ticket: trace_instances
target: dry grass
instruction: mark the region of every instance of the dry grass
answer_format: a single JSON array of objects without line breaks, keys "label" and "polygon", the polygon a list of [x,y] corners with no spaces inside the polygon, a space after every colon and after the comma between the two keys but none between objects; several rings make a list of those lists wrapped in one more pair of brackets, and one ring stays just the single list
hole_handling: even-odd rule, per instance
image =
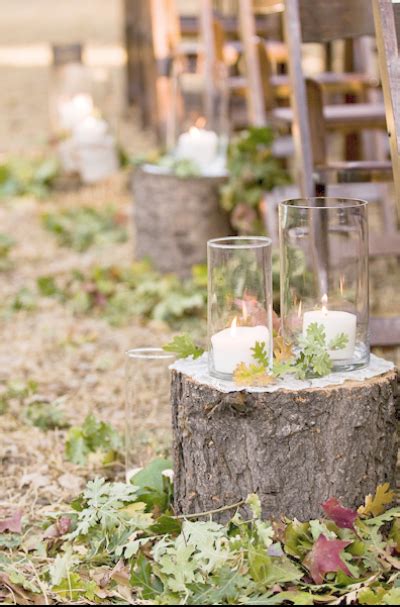
[{"label": "dry grass", "polygon": [[[8,381],[37,381],[40,398],[50,402],[60,398],[67,418],[73,424],[80,424],[89,412],[124,430],[124,350],[141,345],[160,345],[168,339],[162,327],[133,325],[121,328],[112,327],[104,320],[85,317],[77,319],[67,307],[54,300],[40,298],[36,311],[18,311],[0,320],[0,381],[4,390]],[[98,187],[84,188],[75,193],[58,194],[46,204],[27,199],[16,200],[0,208],[0,220],[2,231],[12,236],[17,243],[12,253],[13,270],[1,276],[3,299],[22,287],[35,288],[36,277],[46,274],[59,274],[73,269],[89,267],[95,263],[127,264],[132,259],[132,239],[124,244],[93,248],[83,254],[57,246],[54,237],[42,228],[39,215],[45,210],[83,204],[100,205],[107,201],[116,202],[122,211],[129,215],[130,197],[126,185],[126,174]],[[65,461],[63,432],[55,430],[45,432],[29,425],[24,418],[24,410],[16,399],[9,410],[0,417],[0,454],[2,482],[2,502],[17,503],[29,511],[34,503],[55,503],[72,495],[80,488],[82,480],[93,473],[93,469],[81,470]]]}]

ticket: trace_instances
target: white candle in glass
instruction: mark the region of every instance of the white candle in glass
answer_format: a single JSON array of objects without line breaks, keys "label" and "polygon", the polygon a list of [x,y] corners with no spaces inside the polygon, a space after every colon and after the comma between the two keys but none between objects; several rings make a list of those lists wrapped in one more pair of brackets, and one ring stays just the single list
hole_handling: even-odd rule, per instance
[{"label": "white candle in glass", "polygon": [[226,328],[215,334],[211,338],[215,371],[224,374],[232,374],[240,363],[250,364],[255,362],[252,350],[257,342],[265,342],[268,350],[270,336],[268,328],[264,325],[252,326],[236,326],[236,316],[230,328]]},{"label": "white candle in glass", "polygon": [[74,129],[73,138],[76,150],[78,167],[82,181],[86,183],[94,183],[113,175],[118,169],[118,156],[114,138],[109,132],[108,124],[100,118],[93,116],[89,116]]},{"label": "white candle in glass", "polygon": [[188,132],[181,134],[178,140],[176,155],[177,159],[185,159],[190,160],[197,164],[201,170],[205,170],[210,165],[214,162],[218,154],[218,137],[215,132],[200,128],[195,127],[191,127]]},{"label": "white candle in glass", "polygon": [[59,108],[61,127],[66,130],[72,130],[83,120],[92,114],[94,106],[93,105],[93,101],[91,96],[87,94],[77,94],[69,100],[61,102]]},{"label": "white candle in glass", "polygon": [[77,143],[84,143],[86,144],[102,142],[108,133],[108,125],[103,119],[92,116],[88,116],[78,124],[74,130],[74,137]]},{"label": "white candle in glass", "polygon": [[323,326],[325,330],[327,344],[342,333],[346,336],[348,340],[346,346],[337,350],[328,350],[330,356],[332,360],[344,360],[352,358],[355,350],[356,332],[357,318],[355,314],[343,311],[328,310],[327,306],[328,300],[327,295],[324,295],[321,300],[322,306],[320,310],[314,310],[305,312],[303,316],[303,335],[306,334],[308,326],[313,323],[317,323]]}]

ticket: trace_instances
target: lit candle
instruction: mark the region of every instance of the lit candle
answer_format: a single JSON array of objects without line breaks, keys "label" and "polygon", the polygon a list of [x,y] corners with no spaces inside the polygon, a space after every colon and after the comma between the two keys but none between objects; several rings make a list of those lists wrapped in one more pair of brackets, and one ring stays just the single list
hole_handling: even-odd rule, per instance
[{"label": "lit candle", "polygon": [[205,170],[214,162],[218,154],[218,137],[215,132],[201,128],[191,127],[188,132],[181,134],[179,138],[176,153],[176,158],[190,160],[197,164],[201,170]]},{"label": "lit candle", "polygon": [[268,328],[264,325],[252,326],[237,326],[237,322],[235,317],[230,328],[223,329],[211,337],[212,346],[215,371],[225,374],[232,374],[237,366],[241,363],[250,364],[256,362],[253,357],[252,348],[254,348],[256,342],[265,342],[268,350],[270,336]]},{"label": "lit candle", "polygon": [[332,360],[340,360],[351,359],[354,353],[356,337],[356,329],[357,319],[355,314],[343,311],[327,310],[328,297],[325,293],[321,300],[322,305],[321,310],[314,310],[305,312],[303,316],[303,335],[306,334],[308,326],[313,323],[317,323],[323,326],[325,330],[327,344],[337,337],[338,335],[343,333],[348,339],[347,344],[343,348],[336,350],[328,350],[330,356]]},{"label": "lit candle", "polygon": [[108,133],[108,125],[103,119],[92,116],[88,116],[78,124],[74,130],[74,138],[79,143],[97,143],[103,141]]},{"label": "lit candle", "polygon": [[116,146],[114,138],[109,132],[108,124],[100,118],[93,116],[89,116],[74,129],[73,139],[76,150],[78,168],[81,178],[84,183],[94,183],[107,178],[114,174],[118,169],[119,164]]}]

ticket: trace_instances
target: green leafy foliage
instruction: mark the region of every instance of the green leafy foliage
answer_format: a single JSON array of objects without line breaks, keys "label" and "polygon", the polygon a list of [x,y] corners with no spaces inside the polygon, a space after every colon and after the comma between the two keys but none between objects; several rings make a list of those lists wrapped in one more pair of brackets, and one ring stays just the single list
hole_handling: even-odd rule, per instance
[{"label": "green leafy foliage", "polygon": [[11,379],[0,386],[1,389],[0,394],[0,414],[4,413],[15,404],[18,410],[23,410],[26,400],[34,395],[38,389],[38,385],[36,381],[32,380]]},{"label": "green leafy foliage", "polygon": [[141,261],[125,267],[94,267],[85,272],[78,270],[64,276],[41,276],[37,281],[38,290],[43,296],[56,298],[68,304],[77,315],[92,314],[103,317],[113,325],[123,325],[135,318],[166,322],[173,327],[187,323],[188,328],[196,324],[196,319],[205,318],[206,304],[206,288],[204,284],[204,273],[201,267],[197,266],[193,269],[193,278],[182,281],[174,274],[162,275],[154,270],[149,262]]},{"label": "green leafy foliage", "polygon": [[[172,488],[171,483],[172,467],[172,463],[169,459],[157,458],[152,461],[143,469],[137,472],[129,481],[137,488],[137,497],[148,506],[152,508],[156,507],[160,513],[166,511],[171,504],[172,498]],[[169,520],[160,520],[156,523],[163,528],[169,525]],[[174,527],[177,527],[175,522]]]},{"label": "green leafy foliage", "polygon": [[348,340],[348,336],[343,333],[342,333],[338,335],[328,343],[328,349],[333,350],[338,350],[343,348],[347,346]]},{"label": "green leafy foliage", "polygon": [[71,427],[67,434],[65,452],[68,460],[78,465],[85,465],[90,454],[100,452],[103,454],[103,464],[110,463],[115,460],[118,454],[122,449],[122,439],[116,430],[110,424],[98,420],[91,414],[86,417],[82,426]]},{"label": "green leafy foliage", "polygon": [[256,342],[255,346],[252,349],[253,357],[258,363],[264,367],[268,367],[269,362],[268,355],[267,347],[265,342]]},{"label": "green leafy foliage", "polygon": [[300,352],[296,360],[295,367],[296,376],[300,379],[316,377],[321,377],[330,373],[332,369],[332,361],[329,354],[328,349],[336,349],[344,347],[347,344],[348,338],[345,334],[339,334],[332,343],[326,345],[326,336],[324,327],[317,323],[311,323],[307,328],[306,335],[301,337],[299,341]]},{"label": "green leafy foliage", "polygon": [[0,385],[0,415],[9,412],[19,419],[22,424],[34,426],[44,431],[56,429],[65,429],[70,425],[62,405],[62,399],[52,400],[47,400],[43,394],[39,394],[39,386],[37,382],[31,379],[26,380],[18,379],[12,379]]},{"label": "green leafy foliage", "polygon": [[9,270],[11,266],[11,261],[10,263],[9,255],[11,251],[15,245],[15,240],[11,237],[4,233],[0,233],[0,272],[3,271]]},{"label": "green leafy foliage", "polygon": [[[119,604],[146,601],[158,605],[203,605],[207,604],[264,605],[394,604],[398,604],[400,583],[400,562],[395,538],[400,522],[400,508],[384,509],[391,493],[386,485],[380,486],[371,500],[381,514],[361,513],[344,507],[337,499],[331,498],[323,504],[326,518],[300,522],[283,518],[279,521],[262,520],[260,499],[254,493],[241,503],[247,510],[236,511],[226,525],[215,521],[211,512],[199,518],[175,516],[172,507],[171,461],[158,459],[136,473],[130,483],[108,482],[102,477],[89,481],[82,494],[73,501],[66,513],[52,513],[41,522],[42,534],[26,520],[22,534],[20,510],[3,520],[0,532],[0,581],[14,592],[37,593],[45,591],[48,602]],[[35,551],[25,551],[35,541]]]},{"label": "green leafy foliage", "polygon": [[201,174],[201,170],[197,163],[189,159],[182,158],[180,159],[169,154],[165,154],[160,151],[153,151],[146,155],[137,156],[131,160],[132,164],[136,166],[140,166],[144,164],[148,164],[160,167],[164,172],[175,175],[180,178],[186,178],[199,176]]},{"label": "green leafy foliage", "polygon": [[69,247],[79,252],[85,251],[91,246],[111,243],[124,242],[127,238],[127,232],[122,219],[118,214],[115,208],[110,206],[100,209],[85,206],[73,209],[69,209],[51,213],[47,213],[43,215],[43,223],[44,227],[55,235],[59,243],[63,246]]},{"label": "green leafy foliage", "polygon": [[59,165],[55,158],[48,158],[24,159],[19,157],[17,158],[12,158],[0,165],[0,198],[9,198],[27,195],[31,195],[37,198],[43,198],[47,196],[59,173]]},{"label": "green leafy foliage", "polygon": [[27,406],[25,415],[30,424],[44,430],[49,430],[57,428],[67,428],[69,424],[62,409],[55,403],[36,401],[31,403]]},{"label": "green leafy foliage", "polygon": [[229,174],[228,182],[221,188],[221,203],[223,208],[231,214],[231,221],[234,227],[240,232],[249,234],[263,232],[263,223],[260,210],[260,206],[264,193],[270,191],[276,186],[289,183],[289,177],[282,167],[278,160],[273,157],[272,146],[274,139],[274,132],[268,127],[253,127],[241,133],[231,141],[228,150],[227,166]]},{"label": "green leafy foliage", "polygon": [[35,292],[29,288],[25,287],[21,287],[17,292],[12,298],[9,304],[9,308],[13,311],[31,311],[36,309],[38,301],[37,300],[37,296]]},{"label": "green leafy foliage", "polygon": [[332,369],[332,360],[328,351],[345,347],[349,338],[343,333],[327,344],[324,326],[317,323],[312,323],[307,328],[306,335],[301,337],[299,341],[300,351],[295,355],[290,344],[286,344],[280,335],[275,338],[274,356],[272,372],[269,368],[268,354],[265,342],[257,342],[252,350],[255,363],[247,365],[241,362],[234,371],[234,381],[240,385],[264,386],[287,374],[293,374],[299,379],[307,379],[317,377],[322,377],[330,373]]},{"label": "green leafy foliage", "polygon": [[178,358],[186,358],[191,356],[195,359],[199,358],[204,352],[204,350],[195,344],[192,338],[189,334],[183,334],[174,337],[172,341],[162,347],[167,352],[171,352],[176,354]]},{"label": "green leafy foliage", "polygon": [[170,172],[178,177],[182,178],[186,178],[198,176],[202,173],[201,172],[200,167],[193,161],[189,159],[177,159],[170,156],[162,156],[158,162],[158,165],[165,168]]}]

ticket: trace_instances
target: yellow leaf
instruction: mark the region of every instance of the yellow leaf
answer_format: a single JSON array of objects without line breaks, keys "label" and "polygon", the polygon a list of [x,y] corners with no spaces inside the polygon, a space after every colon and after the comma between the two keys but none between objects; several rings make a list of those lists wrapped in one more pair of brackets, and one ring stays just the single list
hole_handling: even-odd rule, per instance
[{"label": "yellow leaf", "polygon": [[274,357],[277,362],[287,362],[293,358],[293,352],[291,344],[285,342],[282,336],[278,335],[278,336],[274,338]]},{"label": "yellow leaf", "polygon": [[236,368],[233,375],[234,380],[236,384],[241,385],[260,387],[265,386],[274,382],[274,377],[266,372],[264,365],[257,365],[253,364],[247,365],[244,363],[240,363]]},{"label": "yellow leaf", "polygon": [[381,514],[385,511],[387,505],[391,504],[394,498],[394,492],[390,490],[390,486],[389,483],[385,483],[378,486],[374,496],[368,495],[365,500],[365,505],[358,508],[358,514],[369,516],[367,515],[377,516]]},{"label": "yellow leaf", "polygon": [[126,513],[130,515],[135,515],[139,512],[144,512],[146,508],[146,504],[143,502],[137,502],[130,504],[121,509],[121,511]]}]

